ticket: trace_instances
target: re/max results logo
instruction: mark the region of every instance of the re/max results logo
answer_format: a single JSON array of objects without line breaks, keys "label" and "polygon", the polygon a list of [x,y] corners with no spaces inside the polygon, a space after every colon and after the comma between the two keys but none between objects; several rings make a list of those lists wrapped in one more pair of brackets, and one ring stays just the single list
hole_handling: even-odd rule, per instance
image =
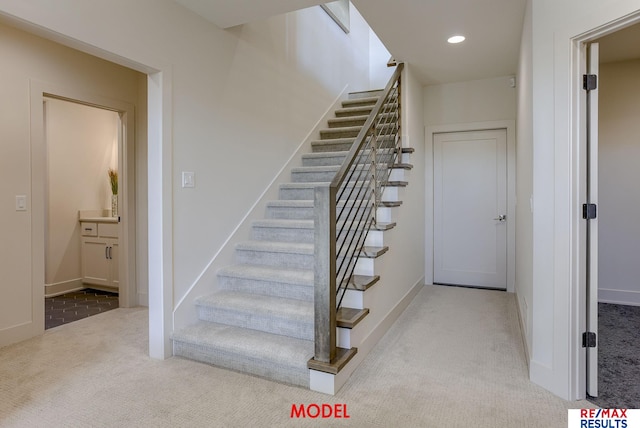
[{"label": "re/max results logo", "polygon": [[568,414],[568,428],[640,428],[640,410],[634,409],[569,409]]}]

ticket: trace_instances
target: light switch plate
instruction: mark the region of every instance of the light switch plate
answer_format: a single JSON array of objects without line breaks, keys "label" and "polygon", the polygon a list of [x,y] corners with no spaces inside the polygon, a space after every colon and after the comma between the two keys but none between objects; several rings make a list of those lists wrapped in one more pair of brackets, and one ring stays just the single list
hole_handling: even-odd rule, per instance
[{"label": "light switch plate", "polygon": [[195,186],[195,173],[193,172],[187,172],[183,171],[182,174],[182,187],[185,188],[194,188]]},{"label": "light switch plate", "polygon": [[26,211],[27,209],[27,204],[26,195],[16,195],[15,199],[16,201],[15,206],[16,204],[16,211]]}]

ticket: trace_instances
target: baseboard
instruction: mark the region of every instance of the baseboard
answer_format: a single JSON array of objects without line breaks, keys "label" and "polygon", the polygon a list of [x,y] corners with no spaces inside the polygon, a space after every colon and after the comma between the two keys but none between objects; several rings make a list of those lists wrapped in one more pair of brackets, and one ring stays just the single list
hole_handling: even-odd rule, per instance
[{"label": "baseboard", "polygon": [[[333,395],[346,383],[351,375],[372,349],[382,338],[408,306],[424,285],[424,277],[421,277],[387,314],[372,330],[363,340],[361,343],[356,345],[358,351],[351,361],[333,378],[333,383],[330,387],[326,386],[325,374],[316,372],[310,369],[310,381],[312,390]],[[321,382],[324,385],[320,386]]]},{"label": "baseboard", "polygon": [[45,284],[45,289],[44,294],[45,298],[53,297],[71,292],[80,290],[88,287],[83,284],[82,278],[79,278],[71,280],[52,284]]},{"label": "baseboard", "polygon": [[33,319],[24,323],[0,329],[0,348],[19,342],[23,341],[35,336],[41,335],[44,331],[44,321],[41,326],[36,327],[36,323]]},{"label": "baseboard", "polygon": [[598,303],[607,303],[625,305],[636,306],[640,306],[640,292],[636,291],[605,289],[600,288],[598,291]]},{"label": "baseboard", "polygon": [[526,336],[527,326],[525,324],[519,297],[517,293],[515,295],[516,304],[516,308],[518,316],[519,323],[521,334],[523,346],[525,354],[525,359],[527,366],[528,370],[530,370],[531,363],[530,360],[530,355],[527,341]]}]

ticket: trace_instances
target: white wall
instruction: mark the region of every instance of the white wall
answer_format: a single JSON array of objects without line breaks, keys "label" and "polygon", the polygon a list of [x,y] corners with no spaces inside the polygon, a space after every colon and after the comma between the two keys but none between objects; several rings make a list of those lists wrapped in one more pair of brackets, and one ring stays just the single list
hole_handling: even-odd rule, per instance
[{"label": "white wall", "polygon": [[480,129],[474,126],[499,121],[515,121],[516,115],[516,90],[510,86],[511,75],[495,78],[428,86],[423,89],[424,105],[424,123],[426,127],[425,146],[425,199],[426,203],[425,220],[426,224],[425,255],[425,279],[427,283],[433,282],[433,148],[432,133],[437,132],[453,132],[457,130]]},{"label": "white wall", "polygon": [[640,169],[637,164],[640,157],[640,87],[640,60],[601,64],[599,75],[599,105],[598,196],[598,294],[600,302],[640,305],[640,264],[637,259],[640,251],[640,195],[638,188],[640,181]]},{"label": "white wall", "polygon": [[584,397],[584,371],[579,367],[582,353],[579,340],[581,291],[579,285],[580,267],[578,263],[577,236],[580,201],[577,197],[580,184],[577,179],[578,165],[576,158],[580,153],[577,143],[581,130],[573,127],[575,110],[570,106],[579,91],[578,58],[572,50],[572,39],[638,11],[638,3],[634,0],[620,0],[608,2],[593,0],[537,0],[532,3],[532,96],[531,128],[528,132],[532,139],[534,208],[533,219],[533,253],[531,319],[532,326],[530,375],[532,380],[564,398],[573,399]]},{"label": "white wall", "polygon": [[[153,344],[161,337],[163,342],[160,348],[153,347],[152,355],[170,354],[169,323],[172,308],[185,295],[271,180],[345,86],[354,91],[369,89],[369,28],[356,10],[351,12],[351,33],[345,34],[319,6],[226,30],[220,29],[170,0],[112,1],[108,3],[70,0],[54,4],[47,0],[12,1],[0,0],[0,11],[36,25],[54,37],[53,32],[75,46],[148,72],[157,72],[149,87],[162,86],[161,104],[152,106],[155,116],[149,118],[153,165],[163,168],[149,172],[157,182],[149,183],[155,197],[162,197],[162,212],[152,209],[150,223],[154,232],[162,230],[162,246],[149,262],[155,276],[150,295],[156,293],[159,308],[151,312],[151,329],[165,328],[161,335],[151,335]],[[181,171],[195,171],[196,188],[183,190],[180,181]]]},{"label": "white wall", "polygon": [[[138,104],[140,78],[138,73],[73,50],[0,23],[0,57],[3,65],[0,73],[3,95],[0,99],[0,212],[0,234],[6,244],[0,247],[0,292],[5,297],[0,300],[0,346],[41,333],[44,329],[44,262],[39,266],[32,266],[33,254],[44,254],[44,234],[45,212],[34,213],[31,208],[36,202],[31,193],[36,184],[31,181],[32,173],[31,162],[32,158],[44,157],[45,153],[32,152],[30,130],[30,87],[35,82],[41,82],[50,87],[72,89],[78,92],[101,95],[106,98],[124,101],[137,106],[141,118],[145,117],[144,104]],[[18,213],[15,209],[15,195],[27,195],[27,211]],[[136,137],[136,148],[143,148],[146,143],[145,134]],[[142,247],[137,251],[146,252],[146,239],[139,241]],[[34,248],[32,241],[42,241],[42,248]],[[147,224],[141,224],[138,231],[143,234]],[[43,236],[33,236],[40,229]],[[145,289],[146,284],[138,284]]]},{"label": "white wall", "polygon": [[517,187],[516,228],[516,280],[515,287],[527,354],[527,360],[531,359],[532,319],[531,304],[533,297],[533,153],[533,126],[532,122],[533,112],[532,97],[533,93],[532,80],[532,17],[531,2],[527,2],[523,24],[517,80],[517,132],[516,183]]},{"label": "white wall", "polygon": [[510,76],[495,78],[428,86],[424,90],[425,116],[425,124],[428,126],[461,123],[467,123],[500,120],[513,120],[516,116],[516,90],[510,86]]},{"label": "white wall", "polygon": [[48,194],[47,231],[45,266],[45,294],[58,293],[82,286],[80,259],[81,237],[78,210],[100,210],[110,208],[110,200],[111,190],[107,174],[109,168],[117,169],[118,159],[117,147],[118,143],[118,117],[117,113],[66,101],[48,98],[45,103],[45,125],[47,152]]},{"label": "white wall", "polygon": [[385,87],[393,73],[395,69],[394,67],[387,67],[387,64],[391,56],[391,55],[387,49],[372,29],[370,29],[369,32],[370,68],[370,89],[381,89]]}]

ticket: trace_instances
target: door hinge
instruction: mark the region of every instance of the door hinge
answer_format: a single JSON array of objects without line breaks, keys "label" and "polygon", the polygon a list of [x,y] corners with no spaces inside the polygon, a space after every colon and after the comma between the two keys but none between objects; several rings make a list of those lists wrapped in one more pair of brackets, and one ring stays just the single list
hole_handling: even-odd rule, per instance
[{"label": "door hinge", "polygon": [[597,215],[597,208],[596,204],[583,204],[583,219],[589,220],[592,219],[596,219]]},{"label": "door hinge", "polygon": [[582,347],[591,348],[595,348],[596,346],[596,333],[592,332],[584,332],[582,336]]},{"label": "door hinge", "polygon": [[584,75],[583,76],[583,89],[588,91],[597,89],[597,75],[593,74],[586,74]]}]

